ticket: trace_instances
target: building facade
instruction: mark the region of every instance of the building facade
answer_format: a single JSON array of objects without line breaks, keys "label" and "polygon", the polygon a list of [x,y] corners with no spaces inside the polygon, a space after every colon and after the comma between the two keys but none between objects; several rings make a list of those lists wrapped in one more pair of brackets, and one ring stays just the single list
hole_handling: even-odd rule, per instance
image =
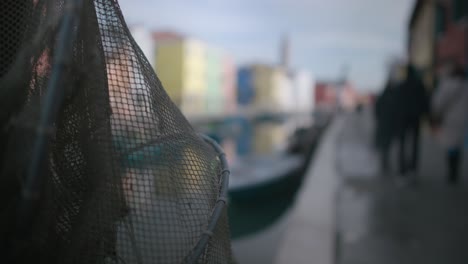
[{"label": "building facade", "polygon": [[445,61],[454,61],[463,65],[466,67],[467,63],[467,37],[468,2],[465,0],[438,0],[436,6],[436,68],[439,68]]},{"label": "building facade", "polygon": [[410,18],[409,29],[408,55],[410,60],[418,69],[426,83],[433,85],[436,78],[438,69],[446,62],[453,62],[458,63],[466,67],[468,62],[468,1],[464,0],[417,0]]},{"label": "building facade", "polygon": [[435,21],[436,11],[436,0],[418,0],[410,17],[408,43],[408,53],[409,61],[415,66],[428,89],[432,89],[434,84],[435,43],[436,31]]},{"label": "building facade", "polygon": [[155,33],[156,51],[156,63],[157,73],[168,94],[180,109],[186,114],[192,114],[196,115],[204,113],[206,109],[206,102],[207,78],[206,69],[207,65],[206,54],[206,49],[204,43],[195,39],[167,33]]}]

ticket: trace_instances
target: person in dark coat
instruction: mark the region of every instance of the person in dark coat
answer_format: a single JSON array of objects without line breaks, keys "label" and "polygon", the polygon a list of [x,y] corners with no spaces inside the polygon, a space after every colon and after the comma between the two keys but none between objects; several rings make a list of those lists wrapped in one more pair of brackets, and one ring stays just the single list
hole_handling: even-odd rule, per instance
[{"label": "person in dark coat", "polygon": [[[398,154],[399,172],[402,177],[410,180],[414,180],[418,170],[418,166],[420,146],[420,125],[422,117],[429,112],[429,97],[422,81],[419,77],[416,70],[413,65],[409,64],[406,68],[406,79],[397,92],[398,102],[398,131],[399,150]],[[411,145],[409,157],[405,151],[408,138]]]},{"label": "person in dark coat", "polygon": [[397,114],[398,104],[398,93],[403,82],[402,68],[399,64],[395,64],[391,69],[389,79],[382,94],[377,98],[375,106],[376,126],[375,138],[377,149],[380,151],[382,170],[387,173],[389,169],[389,153],[392,141],[395,139],[398,134],[398,121],[399,115]]}]

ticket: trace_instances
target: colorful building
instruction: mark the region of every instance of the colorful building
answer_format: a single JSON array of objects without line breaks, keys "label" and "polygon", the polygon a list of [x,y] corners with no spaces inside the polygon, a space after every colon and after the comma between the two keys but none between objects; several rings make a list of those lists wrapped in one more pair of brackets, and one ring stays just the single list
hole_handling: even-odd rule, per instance
[{"label": "colorful building", "polygon": [[[431,58],[432,62],[432,70],[428,77],[433,80],[433,84],[437,82],[437,72],[446,62],[453,62],[461,64],[465,69],[468,75],[468,0],[417,0],[411,18],[410,23],[409,40],[410,38],[409,53],[416,57],[417,53],[423,53],[428,54],[431,48],[433,52]],[[431,24],[433,35],[432,39],[428,36],[428,25]],[[418,39],[418,36],[426,36],[420,39],[418,45],[414,44]],[[427,25],[423,27],[416,27],[420,24]],[[467,136],[467,146],[468,144],[468,134]]]},{"label": "colorful building", "polygon": [[237,74],[237,102],[240,108],[244,108],[252,104],[255,96],[254,83],[253,79],[254,77],[252,67],[248,66],[245,66],[238,69]]},{"label": "colorful building", "polygon": [[458,62],[466,67],[467,63],[467,23],[466,19],[468,18],[468,2],[465,0],[439,0],[436,6],[436,58],[437,62],[436,67],[440,67],[445,61],[450,60]]},{"label": "colorful building", "polygon": [[214,48],[206,49],[206,91],[205,110],[208,115],[214,115],[219,114],[223,112],[223,93],[222,86],[223,60],[222,62],[223,57],[222,53],[218,50]]},{"label": "colorful building", "polygon": [[277,83],[278,81],[277,88],[277,92],[276,96],[278,105],[275,107],[278,111],[286,113],[291,113],[296,111],[296,101],[294,85],[293,81],[290,75],[284,70],[280,69],[279,73],[276,77],[278,78]]},{"label": "colorful building", "polygon": [[354,110],[359,102],[359,95],[356,89],[352,83],[348,82],[345,82],[341,87],[339,97],[339,103],[341,108],[348,111]]},{"label": "colorful building", "polygon": [[426,86],[430,89],[433,87],[434,79],[434,69],[435,57],[434,59],[435,41],[434,43],[436,29],[435,24],[435,17],[436,5],[435,0],[425,0],[421,1],[417,1],[410,18],[408,44],[408,52],[409,60],[416,68],[420,74]]},{"label": "colorful building", "polygon": [[417,0],[410,18],[408,51],[410,60],[420,71],[424,80],[428,86],[433,87],[437,71],[443,64],[449,61],[459,63],[466,67],[468,54],[467,49],[468,26],[467,22],[468,16],[468,1],[464,0]]},{"label": "colorful building", "polygon": [[225,54],[222,59],[222,100],[223,104],[224,114],[234,114],[237,110],[237,70],[233,58]]},{"label": "colorful building", "polygon": [[315,93],[315,107],[317,110],[324,111],[333,111],[336,109],[338,98],[337,92],[338,88],[337,85],[331,82],[317,82],[315,86],[314,95]]},{"label": "colorful building", "polygon": [[280,98],[280,89],[282,79],[286,73],[280,68],[273,66],[262,64],[256,64],[252,66],[253,86],[255,94],[253,102],[253,106],[255,111],[264,112],[274,112],[278,111],[281,105]]},{"label": "colorful building", "polygon": [[297,71],[291,74],[293,84],[294,94],[294,111],[301,113],[312,112],[314,108],[315,104],[315,82],[311,74],[307,71],[301,70],[302,71]]},{"label": "colorful building", "polygon": [[157,74],[170,97],[181,109],[185,114],[201,114],[205,112],[206,106],[206,100],[205,96],[207,88],[206,59],[206,52],[205,45],[201,42],[197,40],[183,37],[171,36],[167,38],[156,38],[157,45],[156,58],[156,62]]},{"label": "colorful building", "polygon": [[239,107],[249,109],[258,112],[269,112],[300,113],[311,112],[314,107],[314,91],[315,87],[313,78],[309,72],[303,70],[288,73],[285,69],[281,67],[263,64],[254,64],[239,68],[237,75],[237,95]]},{"label": "colorful building", "polygon": [[224,52],[201,41],[183,36],[173,32],[157,32],[153,34],[153,38],[156,43],[156,65],[157,73],[166,90],[171,98],[189,118],[192,116],[213,116],[228,113],[233,113],[236,108],[236,91],[235,87],[236,79],[235,75],[236,69],[232,59],[225,54]]}]

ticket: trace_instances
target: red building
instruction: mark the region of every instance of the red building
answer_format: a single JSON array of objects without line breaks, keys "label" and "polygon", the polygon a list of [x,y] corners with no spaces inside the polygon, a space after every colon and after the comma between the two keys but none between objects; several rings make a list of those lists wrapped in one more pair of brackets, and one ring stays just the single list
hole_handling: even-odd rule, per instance
[{"label": "red building", "polygon": [[435,50],[436,68],[438,68],[446,61],[451,60],[460,63],[466,67],[468,61],[467,60],[468,17],[468,0],[438,0],[436,4],[436,17],[435,25],[436,29],[435,36]]},{"label": "red building", "polygon": [[157,32],[153,32],[152,36],[153,38],[156,42],[161,41],[179,40],[184,38],[184,34],[183,36],[182,34],[170,31],[155,31]]},{"label": "red building", "polygon": [[448,61],[452,61],[460,63],[466,67],[468,63],[468,0],[416,0],[410,19],[409,24],[408,51],[409,59],[420,73],[428,88],[433,88],[436,79],[437,71],[441,65]]},{"label": "red building", "polygon": [[328,82],[317,82],[315,88],[315,105],[316,109],[321,110],[332,111],[336,108],[338,99],[337,92],[338,87],[334,83]]}]

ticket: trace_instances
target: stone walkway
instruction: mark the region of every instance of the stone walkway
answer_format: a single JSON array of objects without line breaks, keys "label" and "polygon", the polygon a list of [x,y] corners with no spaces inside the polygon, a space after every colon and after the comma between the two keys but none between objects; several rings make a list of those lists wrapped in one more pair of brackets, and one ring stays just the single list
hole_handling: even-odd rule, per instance
[{"label": "stone walkway", "polygon": [[340,176],[340,184],[337,201],[337,263],[344,264],[423,264],[468,264],[468,155],[465,154],[463,178],[458,186],[448,186],[445,181],[445,172],[444,153],[426,132],[423,137],[419,186],[412,188],[397,187],[394,183],[394,175],[381,176],[377,156],[372,147],[372,119],[369,111],[360,114],[346,114],[342,132],[337,141],[337,166]]},{"label": "stone walkway", "polygon": [[343,129],[343,117],[336,117],[323,136],[316,153],[306,173],[304,182],[297,196],[297,200],[294,206],[291,210],[291,214],[284,238],[282,240],[278,252],[271,252],[276,255],[276,264],[330,264],[334,263],[335,255],[335,243],[336,225],[335,221],[336,205],[336,192],[338,188],[339,176],[337,173],[336,163],[337,151],[336,144],[340,134]]}]

